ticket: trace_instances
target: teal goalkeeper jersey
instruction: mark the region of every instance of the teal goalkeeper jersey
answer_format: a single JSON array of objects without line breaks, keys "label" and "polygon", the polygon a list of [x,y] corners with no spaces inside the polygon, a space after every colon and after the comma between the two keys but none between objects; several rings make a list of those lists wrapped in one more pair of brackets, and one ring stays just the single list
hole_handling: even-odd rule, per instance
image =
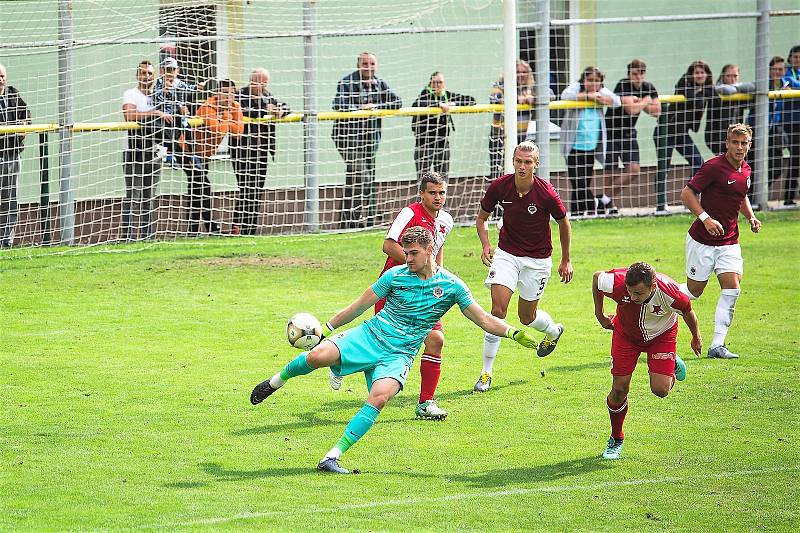
[{"label": "teal goalkeeper jersey", "polygon": [[373,291],[381,298],[386,298],[386,304],[378,314],[365,322],[365,326],[375,335],[385,350],[397,353],[401,353],[413,358],[427,335],[433,327],[452,306],[457,304],[462,311],[474,302],[470,291],[463,281],[442,267],[429,279],[423,280],[415,273],[409,271],[405,264],[388,269],[372,286]]}]

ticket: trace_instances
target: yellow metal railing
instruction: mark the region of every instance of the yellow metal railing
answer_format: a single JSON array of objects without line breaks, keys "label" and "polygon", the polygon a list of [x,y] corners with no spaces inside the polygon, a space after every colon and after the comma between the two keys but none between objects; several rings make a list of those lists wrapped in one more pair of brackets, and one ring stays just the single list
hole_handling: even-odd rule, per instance
[{"label": "yellow metal railing", "polygon": [[[376,117],[439,115],[443,112],[439,107],[427,108],[404,107],[396,110],[364,110],[348,112],[325,111],[317,114],[317,118],[322,121]],[[81,122],[73,124],[71,128],[73,132],[110,131],[126,131],[141,128],[137,122],[126,122]],[[56,131],[60,129],[58,124],[50,123],[48,124],[14,125],[0,125],[0,134],[19,133],[32,133]],[[472,106],[451,106],[448,113],[455,114],[500,113],[504,111],[504,104],[481,104]],[[549,103],[549,109],[556,110],[603,107],[591,101],[556,100]],[[304,117],[303,113],[291,113],[281,118],[268,117],[257,119],[245,118],[245,122],[258,123],[290,123],[303,121]],[[769,100],[800,98],[800,90],[769,91]],[[720,97],[724,101],[749,101],[753,99],[753,94],[739,93]],[[663,95],[658,98],[664,103],[682,103],[686,101],[684,95]],[[188,120],[191,126],[202,126],[202,118],[193,118]],[[529,111],[535,108],[530,105],[518,105],[518,111]]]}]

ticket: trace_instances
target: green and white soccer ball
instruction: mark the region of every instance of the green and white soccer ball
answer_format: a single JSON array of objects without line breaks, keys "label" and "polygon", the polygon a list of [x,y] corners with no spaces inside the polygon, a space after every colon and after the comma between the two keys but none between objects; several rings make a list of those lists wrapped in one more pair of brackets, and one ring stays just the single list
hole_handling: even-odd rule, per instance
[{"label": "green and white soccer ball", "polygon": [[309,350],[316,346],[320,342],[322,335],[322,327],[320,321],[310,313],[298,313],[290,318],[287,325],[287,339],[290,345],[301,350]]}]

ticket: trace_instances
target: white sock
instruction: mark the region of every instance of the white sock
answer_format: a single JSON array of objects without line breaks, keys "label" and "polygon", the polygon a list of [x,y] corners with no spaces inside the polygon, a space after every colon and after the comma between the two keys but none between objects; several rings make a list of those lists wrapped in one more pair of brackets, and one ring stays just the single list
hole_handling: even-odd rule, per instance
[{"label": "white sock", "polygon": [[740,294],[741,289],[722,289],[717,305],[715,313],[715,320],[714,333],[711,345],[713,347],[724,345],[726,336],[734,315],[736,301]]},{"label": "white sock", "polygon": [[272,388],[276,389],[284,385],[286,382],[285,380],[281,379],[280,375],[280,371],[270,378],[269,383]]},{"label": "white sock", "polygon": [[601,198],[601,201],[604,206],[606,206],[610,204],[612,200],[610,197],[605,194],[603,194]]},{"label": "white sock", "polygon": [[532,327],[532,328],[544,333],[552,339],[556,338],[559,333],[559,329],[554,322],[550,315],[545,311],[537,308],[536,317],[528,326]]},{"label": "white sock", "polygon": [[342,452],[336,447],[334,447],[327,453],[323,459],[323,461],[326,459],[331,458],[336,459],[338,460],[341,456]]},{"label": "white sock", "polygon": [[487,373],[492,374],[493,364],[500,346],[501,338],[495,335],[486,332],[484,336],[483,359],[483,366],[482,373]]},{"label": "white sock", "polygon": [[688,288],[687,283],[683,283],[679,285],[680,291],[686,295],[690,300],[696,300],[698,297],[693,294]]}]

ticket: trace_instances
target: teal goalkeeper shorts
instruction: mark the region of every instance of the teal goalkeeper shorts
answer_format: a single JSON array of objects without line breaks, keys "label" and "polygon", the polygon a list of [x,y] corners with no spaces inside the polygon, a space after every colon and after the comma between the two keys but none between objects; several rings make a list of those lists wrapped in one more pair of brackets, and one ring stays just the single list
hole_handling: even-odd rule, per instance
[{"label": "teal goalkeeper shorts", "polygon": [[398,354],[390,350],[388,346],[381,343],[363,324],[357,327],[335,335],[328,339],[336,345],[340,353],[341,365],[335,365],[330,367],[335,375],[344,376],[363,371],[368,390],[371,390],[372,385],[376,380],[384,378],[392,378],[398,381],[402,390],[413,360],[404,355]]}]

